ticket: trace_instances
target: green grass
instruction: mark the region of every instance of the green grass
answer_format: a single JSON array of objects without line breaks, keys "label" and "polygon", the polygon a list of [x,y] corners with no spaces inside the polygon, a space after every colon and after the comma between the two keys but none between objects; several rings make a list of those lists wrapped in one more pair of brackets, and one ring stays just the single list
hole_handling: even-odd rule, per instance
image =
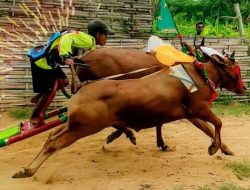
[{"label": "green grass", "polygon": [[236,103],[231,103],[227,105],[221,104],[213,104],[212,107],[213,111],[218,115],[231,115],[235,116],[250,115],[250,104]]},{"label": "green grass", "polygon": [[212,187],[214,188],[210,187],[205,187],[207,186],[203,187],[198,187],[197,190],[245,190],[242,188],[234,185],[232,184],[226,183],[216,188]]},{"label": "green grass", "polygon": [[224,184],[217,189],[219,190],[245,190],[243,188],[236,186],[232,184]]},{"label": "green grass", "polygon": [[9,111],[9,116],[14,119],[26,119],[30,117],[32,110],[33,109],[29,107],[26,107],[22,108],[16,108]]},{"label": "green grass", "polygon": [[[213,104],[212,107],[213,111],[218,115],[230,115],[237,116],[246,115],[250,115],[250,104],[236,103],[231,103],[229,104]],[[26,107],[22,108],[16,108],[9,111],[9,116],[15,119],[26,119],[30,117],[31,113],[33,108],[29,107]]]},{"label": "green grass", "polygon": [[[238,186],[228,183],[225,183],[217,187],[212,186],[214,187],[204,186],[203,187],[201,186],[197,187],[196,190],[246,190]],[[186,188],[179,186],[178,186],[173,189],[174,190],[183,190]]]},{"label": "green grass", "polygon": [[234,173],[238,178],[242,180],[243,178],[250,177],[250,161],[246,159],[241,162],[232,162],[227,165],[232,169]]}]

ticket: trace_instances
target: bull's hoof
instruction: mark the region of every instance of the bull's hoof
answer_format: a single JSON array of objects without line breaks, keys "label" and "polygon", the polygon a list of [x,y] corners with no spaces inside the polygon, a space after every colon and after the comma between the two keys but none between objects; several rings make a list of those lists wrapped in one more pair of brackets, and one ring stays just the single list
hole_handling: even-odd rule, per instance
[{"label": "bull's hoof", "polygon": [[169,151],[170,149],[171,148],[167,145],[163,145],[162,147],[161,145],[161,150],[164,151]]},{"label": "bull's hoof", "polygon": [[233,156],[235,155],[234,152],[230,151],[232,150],[226,149],[221,151],[223,152],[222,153],[226,155]]},{"label": "bull's hoof", "polygon": [[110,134],[112,135],[109,135],[106,139],[106,144],[108,144],[115,140],[116,138],[115,139],[114,135]]},{"label": "bull's hoof", "polygon": [[33,176],[33,173],[29,171],[31,170],[25,168],[23,171],[20,171],[16,173],[11,177],[14,178],[25,178]]},{"label": "bull's hoof", "polygon": [[157,139],[157,147],[161,148],[162,151],[168,151],[169,147],[168,145],[165,145],[164,141],[161,139]]},{"label": "bull's hoof", "polygon": [[136,137],[134,135],[127,138],[131,139],[130,140],[132,144],[136,145]]},{"label": "bull's hoof", "polygon": [[213,143],[209,146],[208,151],[209,155],[212,156],[213,155],[218,151],[219,147],[218,147]]},{"label": "bull's hoof", "polygon": [[129,138],[130,142],[135,145],[136,145],[136,138],[132,131],[127,131],[126,134],[127,138]]}]

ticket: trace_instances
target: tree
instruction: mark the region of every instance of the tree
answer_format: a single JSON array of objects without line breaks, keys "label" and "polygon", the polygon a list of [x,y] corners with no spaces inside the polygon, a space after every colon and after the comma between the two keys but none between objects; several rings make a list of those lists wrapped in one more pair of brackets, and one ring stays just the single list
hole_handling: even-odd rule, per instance
[{"label": "tree", "polygon": [[[243,28],[244,23],[247,24],[247,18],[249,13],[250,7],[250,0],[177,0],[167,0],[171,14],[172,13],[173,16],[178,15],[183,15],[183,19],[194,22],[199,21],[208,21],[211,23],[218,22],[218,23],[227,25],[228,23],[232,23],[234,26],[234,22],[237,18],[238,24],[239,25],[234,28],[239,30],[241,36],[244,36],[244,26]],[[242,15],[241,13],[242,10]]]},{"label": "tree", "polygon": [[238,21],[239,21],[239,28],[240,34],[241,36],[245,36],[245,31],[244,30],[242,18],[240,10],[240,6],[239,2],[236,2],[236,0],[234,2],[234,7]]}]

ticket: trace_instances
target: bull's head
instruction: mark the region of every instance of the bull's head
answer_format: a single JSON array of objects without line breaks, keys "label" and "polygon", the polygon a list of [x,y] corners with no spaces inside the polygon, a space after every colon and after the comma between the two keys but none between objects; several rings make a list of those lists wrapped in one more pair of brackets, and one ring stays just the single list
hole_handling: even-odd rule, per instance
[{"label": "bull's head", "polygon": [[245,94],[246,87],[244,85],[241,76],[240,67],[238,63],[236,62],[234,58],[235,52],[233,52],[230,56],[228,55],[224,56],[226,57],[221,57],[217,55],[214,55],[210,57],[215,61],[217,69],[222,79],[222,82],[220,87],[236,93],[239,94]]}]

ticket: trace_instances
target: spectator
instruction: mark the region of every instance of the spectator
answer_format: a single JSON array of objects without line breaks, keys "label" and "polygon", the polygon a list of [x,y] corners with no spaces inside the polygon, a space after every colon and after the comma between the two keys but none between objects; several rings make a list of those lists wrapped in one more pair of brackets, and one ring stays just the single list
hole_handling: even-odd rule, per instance
[{"label": "spectator", "polygon": [[200,21],[201,22],[196,23],[196,35],[201,35],[204,30],[205,24],[204,23]]}]

